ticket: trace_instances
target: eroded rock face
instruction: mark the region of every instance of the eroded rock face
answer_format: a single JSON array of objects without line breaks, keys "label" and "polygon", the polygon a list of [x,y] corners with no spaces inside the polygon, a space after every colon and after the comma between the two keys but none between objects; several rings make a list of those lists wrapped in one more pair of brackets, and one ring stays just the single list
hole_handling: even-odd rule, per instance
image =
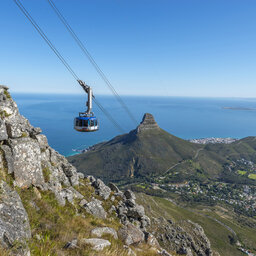
[{"label": "eroded rock face", "polygon": [[113,236],[114,239],[118,239],[117,233],[113,228],[105,227],[100,227],[93,229],[91,232],[91,234],[92,236],[101,237],[104,235],[109,235]]},{"label": "eroded rock face", "polygon": [[107,217],[107,213],[106,212],[102,206],[101,203],[102,205],[101,201],[97,200],[98,199],[93,199],[91,202],[87,203],[86,203],[83,205],[82,206],[87,212],[98,218],[105,219]]},{"label": "eroded rock face", "polygon": [[43,131],[37,127],[33,127],[26,118],[20,115],[17,105],[12,99],[8,91],[8,88],[4,86],[0,86],[0,140],[1,144],[0,149],[0,153],[9,174],[14,173],[15,185],[21,187],[28,187],[32,185],[45,190],[51,190],[56,196],[61,205],[65,204],[66,200],[71,200],[75,191],[63,190],[63,186],[66,188],[78,185],[79,183],[79,176],[75,168],[67,161],[65,157],[61,155],[49,146],[46,136],[40,133]]},{"label": "eroded rock face", "polygon": [[103,181],[99,179],[96,179],[92,184],[92,185],[95,189],[96,194],[100,195],[104,200],[108,199],[110,195],[111,191],[111,189],[103,183]]},{"label": "eroded rock face", "polygon": [[92,238],[88,239],[82,239],[81,242],[82,244],[86,244],[92,246],[92,249],[96,251],[101,251],[106,247],[110,246],[111,244],[108,240],[96,238]]},{"label": "eroded rock face", "polygon": [[140,205],[136,204],[135,200],[136,200],[135,194],[130,190],[128,190],[124,192],[122,196],[122,200],[120,201],[116,207],[116,211],[118,215],[118,216],[123,224],[128,224],[129,222],[134,224],[140,228],[144,230],[146,227],[150,225],[150,220],[145,214],[144,207]]},{"label": "eroded rock face", "polygon": [[12,150],[13,156],[13,164],[15,180],[17,186],[22,187],[28,187],[33,184],[34,185],[44,185],[44,179],[41,166],[41,153],[40,148],[37,142],[30,138],[20,138],[15,140],[13,139],[9,140],[9,144]]},{"label": "eroded rock face", "polygon": [[155,129],[159,129],[159,127],[157,123],[155,121],[153,115],[149,113],[145,113],[142,121],[139,126],[138,126],[136,130],[137,132],[141,132],[147,130]]},{"label": "eroded rock face", "polygon": [[[45,136],[41,134],[41,129],[31,126],[28,120],[20,115],[16,104],[11,98],[7,91],[6,87],[0,86],[0,167],[1,171],[5,171],[14,176],[14,186],[22,187],[28,187],[33,186],[38,198],[42,200],[39,190],[45,190],[52,191],[60,205],[64,206],[67,201],[73,205],[75,199],[80,201],[80,206],[97,218],[105,219],[113,215],[119,217],[122,227],[118,232],[119,238],[127,245],[135,245],[141,242],[145,241],[145,233],[148,245],[155,247],[159,246],[154,236],[147,232],[147,228],[150,224],[150,219],[145,215],[144,208],[136,203],[136,198],[133,192],[129,190],[123,193],[113,184],[106,186],[102,180],[96,179],[92,176],[86,178],[89,183],[90,189],[96,193],[85,199],[74,187],[82,184],[80,179],[84,179],[84,175],[77,173],[76,168],[69,163],[66,158],[50,147]],[[28,216],[16,191],[0,180],[0,244],[5,247],[11,247],[15,241],[22,243],[31,237]],[[159,127],[155,122],[153,116],[149,114],[145,114],[142,122],[137,129],[138,132],[149,129],[158,129]],[[200,237],[200,241],[205,242],[205,247],[200,246],[197,251],[205,253],[204,255],[212,255],[202,231],[195,223],[189,223],[194,227],[193,231],[195,236]],[[93,239],[83,239],[84,243],[92,245],[95,250],[101,250],[105,247],[110,245],[109,241],[101,239],[91,238]],[[117,233],[114,229],[107,227],[101,227],[93,230],[91,235],[99,237],[109,234],[117,239]],[[67,248],[76,248],[77,244],[77,240],[75,238]],[[113,203],[107,213],[103,207],[107,199],[107,204]],[[17,255],[29,255],[29,251],[26,250]],[[188,247],[178,247],[177,250],[185,250],[189,251]],[[31,202],[34,208],[38,207]],[[188,240],[193,238],[185,237]],[[164,230],[168,233],[169,230]]]},{"label": "eroded rock face", "polygon": [[10,147],[6,145],[2,145],[1,148],[1,149],[3,153],[3,156],[2,154],[4,161],[5,159],[5,163],[7,168],[8,174],[12,174],[14,171],[14,164],[13,155]]},{"label": "eroded rock face", "polygon": [[7,140],[8,138],[6,127],[5,122],[2,120],[0,120],[0,141]]},{"label": "eroded rock face", "polygon": [[128,224],[122,228],[119,229],[118,233],[118,237],[127,245],[138,244],[143,241],[144,241],[144,234],[140,229],[133,225],[129,223],[130,224]]},{"label": "eroded rock face", "polygon": [[0,242],[3,247],[8,248],[13,247],[14,243],[19,242],[22,244],[27,240],[31,238],[31,234],[28,216],[24,208],[20,198],[17,192],[11,189],[5,182],[1,181],[0,184],[0,238]]},{"label": "eroded rock face", "polygon": [[163,247],[171,251],[175,251],[179,254],[191,256],[193,255],[208,256],[214,255],[211,249],[211,245],[209,240],[206,236],[202,227],[199,225],[190,221],[182,221],[182,226],[177,224],[172,221],[168,221],[162,217],[163,218],[153,219],[151,228],[155,235],[158,240]]}]

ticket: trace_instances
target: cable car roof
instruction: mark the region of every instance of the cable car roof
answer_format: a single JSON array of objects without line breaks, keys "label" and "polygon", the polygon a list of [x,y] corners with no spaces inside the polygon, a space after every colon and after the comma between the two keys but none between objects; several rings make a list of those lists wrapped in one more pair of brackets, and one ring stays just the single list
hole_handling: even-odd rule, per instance
[{"label": "cable car roof", "polygon": [[98,119],[94,116],[86,117],[78,116],[80,117],[76,117],[76,119],[83,120],[96,120]]}]

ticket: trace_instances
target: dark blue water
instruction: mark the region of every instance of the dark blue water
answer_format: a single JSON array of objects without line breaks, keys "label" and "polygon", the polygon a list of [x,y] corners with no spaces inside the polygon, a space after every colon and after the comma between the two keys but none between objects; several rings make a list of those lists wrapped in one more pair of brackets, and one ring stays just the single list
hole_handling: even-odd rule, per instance
[{"label": "dark blue water", "polygon": [[[145,112],[152,113],[161,128],[179,137],[186,139],[209,137],[229,137],[240,138],[256,134],[256,99],[224,99],[167,97],[123,97],[123,99],[139,122],[142,118]],[[100,131],[93,133],[80,133],[73,130],[73,120],[77,113],[84,110],[85,98],[83,95],[55,95],[13,94],[13,98],[17,103],[22,115],[29,119],[32,125],[41,127],[51,146],[64,155],[69,155],[73,153],[71,149],[81,148],[85,148],[96,143],[108,140],[121,133],[116,128],[101,112],[95,105],[93,109],[100,121]],[[97,99],[112,115],[127,133],[136,126],[112,96],[98,96]],[[248,108],[252,110],[239,110],[223,109],[223,107],[244,108]]]}]

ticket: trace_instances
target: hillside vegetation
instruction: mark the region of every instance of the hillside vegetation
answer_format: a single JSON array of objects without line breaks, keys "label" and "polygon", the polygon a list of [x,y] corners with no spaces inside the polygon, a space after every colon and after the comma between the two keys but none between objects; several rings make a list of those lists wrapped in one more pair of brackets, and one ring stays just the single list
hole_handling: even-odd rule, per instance
[{"label": "hillside vegetation", "polygon": [[127,134],[118,136],[109,141],[95,145],[91,149],[84,153],[69,157],[68,160],[81,172],[101,177],[106,181],[112,181],[122,183],[131,183],[143,180],[154,181],[157,177],[164,178],[166,182],[182,182],[190,180],[196,180],[201,182],[205,182],[211,180],[245,184],[256,184],[254,177],[255,169],[248,166],[242,166],[243,170],[248,172],[246,176],[238,173],[238,164],[235,162],[242,159],[248,162],[256,162],[256,137],[250,137],[239,140],[229,144],[198,144],[190,142],[174,136],[159,128],[155,122],[153,116],[149,114],[145,114],[142,122],[136,129]]},{"label": "hillside vegetation", "polygon": [[[138,202],[145,206],[146,214],[152,218],[164,218],[169,221],[178,223],[181,227],[185,226],[187,220],[190,220],[199,224],[203,227],[205,232],[211,243],[213,249],[217,251],[220,255],[231,256],[240,256],[245,255],[240,251],[239,251],[235,241],[239,240],[246,247],[256,251],[256,244],[255,227],[250,227],[243,222],[237,219],[236,218],[233,212],[228,209],[221,207],[195,207],[191,208],[187,207],[185,208],[177,205],[163,198],[149,196],[142,193],[138,193],[137,198]],[[159,225],[155,228],[152,224],[151,231],[153,232],[159,229]]]}]

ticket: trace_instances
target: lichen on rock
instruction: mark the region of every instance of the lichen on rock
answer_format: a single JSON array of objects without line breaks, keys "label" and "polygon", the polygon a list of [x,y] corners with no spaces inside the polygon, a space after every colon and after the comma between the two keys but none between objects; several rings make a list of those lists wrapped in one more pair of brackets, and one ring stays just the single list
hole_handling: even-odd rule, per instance
[{"label": "lichen on rock", "polygon": [[27,240],[31,238],[31,234],[28,216],[24,208],[20,198],[17,192],[9,187],[4,181],[0,181],[0,245],[6,248],[10,248],[14,246],[18,241],[21,245],[26,243]]},{"label": "lichen on rock", "polygon": [[[83,173],[78,173],[75,167],[69,163],[67,159],[49,146],[46,136],[41,134],[42,130],[37,127],[33,127],[26,118],[20,115],[17,105],[12,99],[5,86],[0,86],[0,167],[3,172],[12,177],[13,181],[9,187],[2,177],[0,183],[0,247],[10,248],[17,242],[23,245],[18,255],[29,255],[28,245],[31,239],[43,240],[42,235],[34,232],[45,231],[46,238],[35,246],[50,243],[49,239],[55,239],[65,232],[65,238],[71,236],[69,233],[78,235],[69,240],[59,243],[58,254],[55,250],[53,255],[70,255],[68,250],[82,250],[79,246],[92,246],[93,250],[100,251],[110,247],[112,243],[122,248],[126,245],[123,255],[127,255],[127,250],[131,251],[129,245],[136,246],[143,243],[150,248],[155,248],[156,255],[170,255],[159,246],[155,236],[147,231],[151,221],[145,214],[144,207],[137,204],[135,194],[129,190],[123,192],[113,183],[108,186],[100,179],[96,179],[92,176],[84,177]],[[159,128],[151,114],[145,114],[142,122],[137,129],[137,132]],[[194,228],[192,232],[207,244],[205,248],[200,247],[205,253],[209,245],[201,229],[196,224],[190,223]],[[81,238],[80,233],[82,229],[82,234],[99,237],[110,236],[110,242],[104,239],[85,237]],[[53,230],[57,227],[68,226],[70,221],[71,227],[75,227],[76,231],[72,230]],[[34,223],[30,210],[37,216],[36,222],[43,220],[47,223]],[[60,232],[51,237],[49,232]],[[29,215],[33,224],[30,230]],[[63,213],[67,214],[70,218],[63,217]],[[62,224],[62,217],[67,222]],[[90,219],[90,223],[86,222],[86,218]],[[139,249],[136,253],[140,256]],[[50,255],[49,251],[44,255]],[[87,231],[88,226],[92,229]],[[23,198],[24,194],[29,196]],[[24,206],[28,209],[26,213]],[[99,222],[99,227],[95,226]]]}]

